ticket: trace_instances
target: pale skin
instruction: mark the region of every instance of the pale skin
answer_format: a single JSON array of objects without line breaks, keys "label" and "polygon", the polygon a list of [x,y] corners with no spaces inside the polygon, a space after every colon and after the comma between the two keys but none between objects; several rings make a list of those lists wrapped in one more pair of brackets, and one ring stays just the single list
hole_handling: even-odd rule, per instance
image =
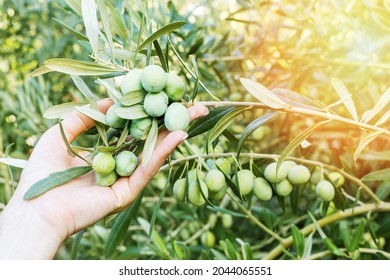
[{"label": "pale skin", "polygon": [[[166,159],[187,137],[187,133],[180,131],[169,132],[165,131],[160,132],[152,158],[144,168],[140,164],[131,176],[120,178],[112,187],[100,187],[96,185],[93,172],[88,173],[61,186],[53,189],[38,197],[27,201],[23,199],[24,194],[32,184],[54,172],[86,164],[80,159],[69,156],[61,136],[58,124],[45,132],[39,141],[22,173],[17,189],[0,216],[0,259],[53,259],[60,246],[65,239],[80,230],[92,225],[107,215],[126,209],[138,196],[157,172]],[[95,125],[92,120],[79,113],[75,112],[65,118],[62,123],[69,142],[73,141],[79,135]],[[191,121],[208,114],[207,108],[201,105],[196,105],[189,108],[188,111]],[[100,111],[105,112],[113,102],[106,98],[98,103]]]}]

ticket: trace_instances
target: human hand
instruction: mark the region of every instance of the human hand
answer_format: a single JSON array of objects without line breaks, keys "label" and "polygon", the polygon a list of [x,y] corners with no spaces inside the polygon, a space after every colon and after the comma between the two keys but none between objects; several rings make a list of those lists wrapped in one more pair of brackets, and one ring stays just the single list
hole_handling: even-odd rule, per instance
[{"label": "human hand", "polygon": [[[32,153],[27,165],[23,171],[19,184],[11,200],[6,207],[0,217],[0,258],[10,259],[53,258],[58,248],[67,237],[86,227],[91,225],[107,215],[127,208],[137,197],[157,172],[166,159],[188,135],[182,131],[162,131],[159,135],[156,146],[151,159],[144,168],[140,164],[130,177],[123,177],[110,187],[100,187],[95,184],[95,177],[93,171],[28,201],[23,200],[23,196],[31,185],[54,172],[61,171],[77,166],[86,165],[82,159],[70,157],[62,138],[57,124],[45,132]],[[94,121],[76,111],[62,121],[66,137],[70,143],[79,135],[94,126]],[[207,107],[196,105],[188,109],[191,121],[207,114]],[[106,98],[98,103],[100,111],[105,112],[113,102]]]}]

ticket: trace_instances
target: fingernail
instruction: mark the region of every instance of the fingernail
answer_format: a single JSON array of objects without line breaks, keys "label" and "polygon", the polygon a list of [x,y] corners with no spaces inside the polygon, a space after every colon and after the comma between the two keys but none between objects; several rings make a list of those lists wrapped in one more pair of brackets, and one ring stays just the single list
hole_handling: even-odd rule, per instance
[{"label": "fingernail", "polygon": [[188,135],[188,133],[185,133],[182,138],[181,141],[181,143],[185,141],[187,139]]}]

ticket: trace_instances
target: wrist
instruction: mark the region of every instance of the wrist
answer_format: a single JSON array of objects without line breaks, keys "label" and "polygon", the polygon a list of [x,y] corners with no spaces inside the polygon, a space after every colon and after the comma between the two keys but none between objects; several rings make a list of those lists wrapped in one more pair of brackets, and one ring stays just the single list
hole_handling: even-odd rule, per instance
[{"label": "wrist", "polygon": [[5,208],[3,212],[0,216],[0,259],[52,259],[56,253],[63,240],[53,234],[53,232],[43,219],[35,210],[26,203],[23,207],[15,207],[12,200]]}]

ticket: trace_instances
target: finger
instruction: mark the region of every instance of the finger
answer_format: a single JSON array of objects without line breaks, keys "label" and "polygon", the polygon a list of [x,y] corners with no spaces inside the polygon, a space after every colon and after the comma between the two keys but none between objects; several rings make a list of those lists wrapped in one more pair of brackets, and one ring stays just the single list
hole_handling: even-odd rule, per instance
[{"label": "finger", "polygon": [[[65,136],[66,136],[69,142],[71,142],[77,138],[80,134],[90,129],[95,126],[95,121],[90,118],[74,110],[73,112],[62,121],[62,125],[64,129]],[[97,102],[100,112],[105,113],[108,109],[113,103],[112,99],[107,98]],[[48,130],[49,135],[54,130],[56,134],[59,131],[57,126],[55,126]]]},{"label": "finger", "polygon": [[133,174],[129,178],[125,177],[121,178],[111,187],[116,195],[117,201],[117,206],[120,208],[126,206],[136,199],[136,198],[158,171],[166,159],[175,149],[179,145],[188,137],[187,133],[180,131],[175,131],[168,134],[157,146],[154,151],[150,160],[146,166],[139,165]]},{"label": "finger", "polygon": [[208,114],[208,108],[201,104],[195,104],[195,105],[189,108],[188,107],[189,118],[190,116],[190,121],[192,121],[202,117]]}]

